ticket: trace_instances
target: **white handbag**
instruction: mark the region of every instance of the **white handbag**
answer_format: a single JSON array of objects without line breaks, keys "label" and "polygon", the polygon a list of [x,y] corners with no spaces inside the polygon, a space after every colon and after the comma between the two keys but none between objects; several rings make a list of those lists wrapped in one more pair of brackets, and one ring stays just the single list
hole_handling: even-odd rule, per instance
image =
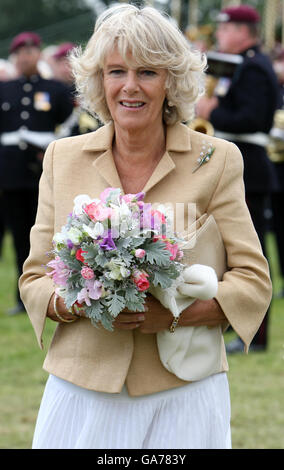
[{"label": "white handbag", "polygon": [[[183,248],[184,254],[183,263],[192,268],[185,268],[184,274],[186,278],[181,281],[190,282],[192,297],[186,297],[177,292],[177,285],[173,286],[172,290],[152,289],[151,293],[167,308],[171,310],[174,316],[177,316],[198,297],[203,299],[215,297],[216,290],[211,271],[207,271],[210,279],[206,280],[206,268],[212,267],[220,281],[226,269],[226,253],[220,232],[213,216],[205,214],[189,228],[187,238],[187,249]],[[177,327],[174,333],[166,330],[157,333],[157,344],[161,361],[165,368],[180,378],[186,381],[196,381],[221,371],[222,355],[224,344],[221,325],[210,329],[206,326],[192,327]]]}]

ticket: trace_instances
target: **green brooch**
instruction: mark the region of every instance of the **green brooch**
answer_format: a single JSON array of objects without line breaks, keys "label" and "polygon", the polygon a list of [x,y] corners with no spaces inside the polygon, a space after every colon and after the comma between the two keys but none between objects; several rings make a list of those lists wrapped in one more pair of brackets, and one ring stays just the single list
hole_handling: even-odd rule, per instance
[{"label": "green brooch", "polygon": [[203,141],[202,144],[202,150],[201,150],[199,158],[197,160],[197,166],[193,169],[193,173],[197,171],[202,165],[208,162],[211,158],[215,150],[212,143],[207,144],[207,147],[205,141]]}]

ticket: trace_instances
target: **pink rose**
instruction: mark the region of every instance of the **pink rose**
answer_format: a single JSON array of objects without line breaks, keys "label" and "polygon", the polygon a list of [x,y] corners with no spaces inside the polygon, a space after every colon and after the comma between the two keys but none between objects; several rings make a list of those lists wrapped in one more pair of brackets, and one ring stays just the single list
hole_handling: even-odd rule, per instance
[{"label": "pink rose", "polygon": [[91,220],[102,221],[106,220],[106,219],[111,217],[112,213],[112,209],[104,206],[100,203],[97,203],[93,202],[87,205],[86,205],[84,209],[85,213],[89,216]]},{"label": "pink rose", "polygon": [[137,269],[133,275],[134,284],[135,283],[137,287],[140,292],[147,290],[150,286],[150,284],[147,278],[150,276],[145,272],[139,271]]},{"label": "pink rose", "polygon": [[144,257],[146,252],[144,251],[146,250],[141,249],[137,249],[135,252],[135,257],[139,258],[143,258]]},{"label": "pink rose", "polygon": [[178,252],[178,246],[177,244],[173,244],[167,241],[166,244],[166,249],[171,252],[172,257],[171,255],[170,260],[175,260]]},{"label": "pink rose", "polygon": [[91,279],[95,277],[95,275],[92,269],[86,266],[81,269],[81,274],[84,279]]}]

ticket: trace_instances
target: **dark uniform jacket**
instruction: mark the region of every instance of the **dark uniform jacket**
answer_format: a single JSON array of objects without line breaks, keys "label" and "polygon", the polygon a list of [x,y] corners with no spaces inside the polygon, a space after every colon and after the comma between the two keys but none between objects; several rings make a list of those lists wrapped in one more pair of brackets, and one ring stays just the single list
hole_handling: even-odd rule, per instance
[{"label": "dark uniform jacket", "polygon": [[[211,112],[210,121],[216,130],[234,134],[246,134],[263,133],[268,134],[272,126],[274,114],[279,100],[279,89],[276,76],[269,58],[255,46],[242,53],[243,62],[237,66],[227,93],[219,98],[219,106]],[[266,146],[237,141],[232,134],[229,140],[234,141],[241,151],[244,159],[244,179],[247,192],[268,192],[276,188],[277,184],[273,166],[268,157]]]},{"label": "dark uniform jacket", "polygon": [[[47,146],[47,140],[51,140],[57,125],[66,120],[73,110],[73,104],[68,90],[61,82],[54,80],[47,80],[38,75],[28,77],[21,77],[15,80],[0,83],[0,189],[14,189],[37,188],[41,172],[41,165],[40,154]],[[28,131],[32,131],[32,139],[26,135]]]}]

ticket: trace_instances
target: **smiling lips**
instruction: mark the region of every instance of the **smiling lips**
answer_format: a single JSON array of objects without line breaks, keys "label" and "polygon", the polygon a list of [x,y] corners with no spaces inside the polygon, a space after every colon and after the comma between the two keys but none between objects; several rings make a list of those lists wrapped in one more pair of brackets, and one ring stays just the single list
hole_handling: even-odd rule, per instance
[{"label": "smiling lips", "polygon": [[120,104],[125,107],[128,108],[140,108],[144,106],[145,104],[144,102],[140,101],[131,102],[127,101],[120,101]]}]

